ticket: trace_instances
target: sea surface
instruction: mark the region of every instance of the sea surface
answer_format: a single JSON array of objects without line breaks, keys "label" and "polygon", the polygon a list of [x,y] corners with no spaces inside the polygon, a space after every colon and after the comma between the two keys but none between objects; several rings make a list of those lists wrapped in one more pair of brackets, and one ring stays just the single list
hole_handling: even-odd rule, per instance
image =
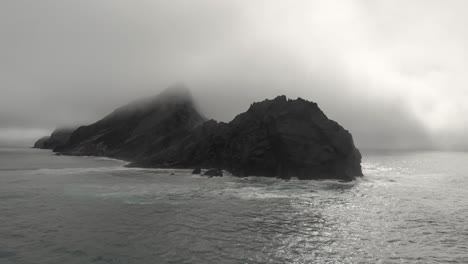
[{"label": "sea surface", "polygon": [[284,180],[259,177],[240,178],[228,176],[220,178],[207,178],[191,175],[191,170],[171,170],[123,168],[124,162],[105,158],[56,156],[45,150],[2,148],[0,152],[0,263],[42,264],[125,263],[395,263],[468,263],[468,153],[456,152],[364,152],[363,166],[365,177],[353,182]]}]

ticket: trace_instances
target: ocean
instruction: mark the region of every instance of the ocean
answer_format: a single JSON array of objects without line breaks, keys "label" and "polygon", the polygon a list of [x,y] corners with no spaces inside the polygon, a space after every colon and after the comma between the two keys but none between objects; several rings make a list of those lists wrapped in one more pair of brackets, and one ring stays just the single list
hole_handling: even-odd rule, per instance
[{"label": "ocean", "polygon": [[0,264],[110,263],[363,263],[468,263],[468,153],[457,152],[403,151],[363,151],[363,169],[365,177],[352,182],[284,180],[260,177],[239,178],[230,176],[219,178],[208,178],[192,175],[190,170],[124,168],[124,162],[105,158],[55,156],[51,151],[20,148],[1,148],[0,153]]}]

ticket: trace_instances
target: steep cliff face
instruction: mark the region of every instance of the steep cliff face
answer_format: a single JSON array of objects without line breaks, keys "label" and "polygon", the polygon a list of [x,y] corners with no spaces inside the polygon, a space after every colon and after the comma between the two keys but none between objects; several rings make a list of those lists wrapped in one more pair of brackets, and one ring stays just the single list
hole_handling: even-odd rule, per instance
[{"label": "steep cliff face", "polygon": [[276,176],[284,178],[295,176],[302,179],[337,178],[347,180],[362,175],[360,163],[361,155],[355,147],[351,134],[337,123],[328,119],[315,103],[309,102],[302,99],[292,100],[287,100],[285,96],[280,96],[275,99],[253,104],[247,112],[236,117],[229,125],[229,130],[225,158],[230,166],[231,171],[240,175],[253,175]]},{"label": "steep cliff face", "polygon": [[244,176],[256,175],[286,178],[295,177],[302,179],[320,179],[331,178],[347,180],[351,180],[358,176],[362,176],[361,165],[361,155],[354,145],[351,134],[334,121],[328,119],[324,113],[318,108],[317,104],[300,99],[288,101],[284,95],[275,99],[253,104],[248,111],[237,116],[234,120],[227,124],[211,120],[198,127],[178,143],[165,148],[150,149],[130,166],[169,167],[214,167],[228,170],[235,175]]},{"label": "steep cliff face", "polygon": [[55,150],[70,155],[85,155],[114,157],[129,160],[135,160],[152,148],[166,148],[186,135],[196,126],[205,121],[204,117],[197,112],[190,93],[185,87],[172,87],[155,97],[133,102],[116,110],[101,120],[91,125],[80,127],[73,132],[67,145]]}]

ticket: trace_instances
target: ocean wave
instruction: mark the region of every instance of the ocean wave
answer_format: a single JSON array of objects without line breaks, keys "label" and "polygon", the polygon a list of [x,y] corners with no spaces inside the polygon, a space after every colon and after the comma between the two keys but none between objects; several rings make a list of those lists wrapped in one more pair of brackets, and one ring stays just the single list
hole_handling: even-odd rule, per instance
[{"label": "ocean wave", "polygon": [[274,178],[262,177],[253,177],[239,178],[225,184],[226,187],[221,190],[214,190],[212,193],[224,195],[230,195],[234,197],[246,200],[259,199],[288,199],[292,198],[299,199],[309,199],[320,196],[322,191],[339,190],[353,188],[360,181],[344,182],[337,180],[307,181],[296,179],[286,180]]},{"label": "ocean wave", "polygon": [[29,173],[34,174],[45,175],[43,174],[63,175],[78,174],[97,173],[101,172],[103,173],[110,172],[125,171],[132,172],[139,171],[158,172],[162,174],[165,173],[175,173],[179,171],[186,173],[186,170],[170,169],[145,168],[132,168],[121,166],[108,166],[106,167],[88,167],[66,168],[45,168],[29,170]]},{"label": "ocean wave", "polygon": [[119,163],[125,165],[129,164],[130,162],[121,159],[106,157],[88,156],[79,156],[77,157],[84,158],[89,158],[98,161],[111,161]]}]

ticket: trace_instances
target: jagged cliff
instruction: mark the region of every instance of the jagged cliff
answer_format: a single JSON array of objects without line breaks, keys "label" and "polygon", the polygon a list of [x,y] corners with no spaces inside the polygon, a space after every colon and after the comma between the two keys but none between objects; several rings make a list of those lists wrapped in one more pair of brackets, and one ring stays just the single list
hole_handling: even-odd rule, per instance
[{"label": "jagged cliff", "polygon": [[320,179],[331,178],[349,180],[362,175],[361,168],[361,155],[354,145],[351,134],[337,123],[328,119],[324,113],[318,108],[317,104],[300,99],[288,101],[284,95],[272,100],[266,100],[252,105],[247,112],[239,115],[229,123],[219,123],[213,120],[205,122],[177,144],[161,149],[151,149],[130,166],[161,167],[213,167],[228,170],[235,175],[244,176],[254,175],[259,176],[272,176],[284,178],[297,177],[301,179]]},{"label": "jagged cliff", "polygon": [[361,175],[361,154],[354,144],[351,134],[337,123],[329,119],[316,104],[302,99],[289,100],[284,96],[252,104],[248,111],[239,115],[229,123],[217,122],[213,120],[208,121],[199,113],[190,93],[186,88],[175,87],[167,90],[155,97],[134,102],[118,109],[93,125],[79,127],[71,134],[67,143],[55,148],[55,151],[70,155],[85,155],[114,157],[131,161],[129,166],[148,167],[197,168],[199,167],[223,169],[239,176],[265,176],[286,178],[295,177],[302,179],[334,179],[351,180]]}]

